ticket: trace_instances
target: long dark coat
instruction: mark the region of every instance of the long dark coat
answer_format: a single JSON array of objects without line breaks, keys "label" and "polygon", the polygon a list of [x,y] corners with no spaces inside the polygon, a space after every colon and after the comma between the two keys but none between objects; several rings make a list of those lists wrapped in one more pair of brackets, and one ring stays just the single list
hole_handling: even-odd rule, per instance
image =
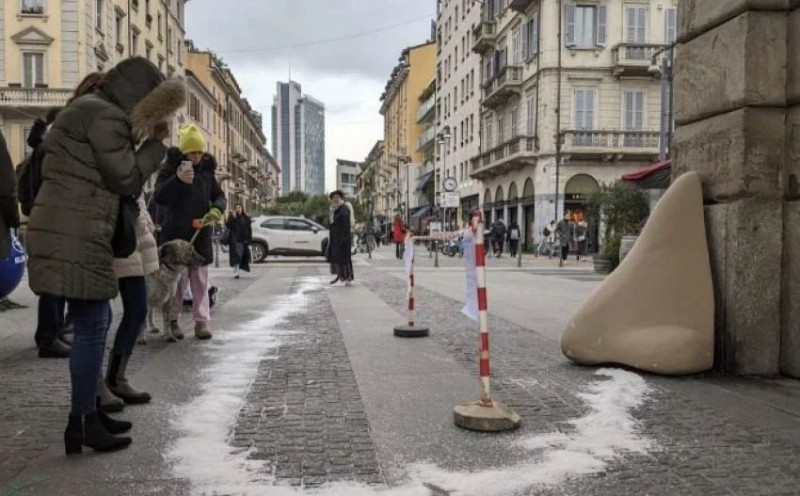
[{"label": "long dark coat", "polygon": [[185,86],[178,80],[166,80],[155,65],[140,56],[122,62],[107,73],[95,92],[77,99],[59,114],[44,140],[43,184],[36,198],[28,226],[29,284],[35,293],[85,300],[109,300],[118,294],[118,282],[113,269],[114,255],[111,242],[116,226],[120,197],[140,195],[145,182],[161,165],[166,148],[160,141],[147,140],[137,148],[141,137],[150,135],[157,123],[166,120],[185,103]]},{"label": "long dark coat", "polygon": [[[167,153],[167,158],[158,176],[155,191],[155,201],[164,208],[158,215],[163,215],[159,240],[160,244],[176,239],[191,240],[195,233],[192,222],[203,217],[214,207],[224,213],[226,206],[226,198],[215,176],[217,164],[215,158],[209,154],[204,154],[202,160],[194,166],[195,176],[193,184],[186,184],[179,180],[176,175],[180,163],[187,159],[178,148],[171,148]],[[197,237],[194,246],[196,250],[205,260],[205,265],[211,264],[214,258],[211,227],[205,227]]]},{"label": "long dark coat", "polygon": [[13,164],[8,151],[5,139],[0,131],[0,258],[5,258],[9,256],[11,249],[11,242],[10,229],[19,227],[20,221],[16,198],[16,178]]},{"label": "long dark coat", "polygon": [[334,211],[333,221],[330,228],[330,232],[328,254],[328,260],[331,264],[342,265],[348,265],[352,263],[351,244],[351,226],[350,209],[345,203]]},{"label": "long dark coat", "polygon": [[252,241],[252,229],[250,217],[244,214],[237,217],[231,214],[226,223],[226,227],[229,233],[229,262],[231,267],[239,266],[240,269],[249,272],[251,259],[250,255],[249,246]]}]

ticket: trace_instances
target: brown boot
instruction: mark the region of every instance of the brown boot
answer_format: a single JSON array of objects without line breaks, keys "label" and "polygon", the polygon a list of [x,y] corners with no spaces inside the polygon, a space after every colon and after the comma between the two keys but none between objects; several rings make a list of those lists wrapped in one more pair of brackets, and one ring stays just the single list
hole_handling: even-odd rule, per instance
[{"label": "brown boot", "polygon": [[200,340],[210,340],[213,336],[209,329],[207,322],[196,322],[195,329],[195,337]]},{"label": "brown boot", "polygon": [[97,390],[97,394],[100,399],[100,404],[103,411],[107,413],[116,413],[121,412],[124,408],[124,401],[120,398],[114,395],[108,388],[102,376],[98,379]]},{"label": "brown boot", "polygon": [[151,396],[148,392],[141,391],[136,388],[128,381],[126,373],[130,355],[112,355],[110,359],[106,381],[109,389],[114,395],[122,399],[125,404],[145,404],[151,402]]},{"label": "brown boot", "polygon": [[184,339],[184,334],[177,320],[169,321],[170,331],[172,336],[179,340]]}]

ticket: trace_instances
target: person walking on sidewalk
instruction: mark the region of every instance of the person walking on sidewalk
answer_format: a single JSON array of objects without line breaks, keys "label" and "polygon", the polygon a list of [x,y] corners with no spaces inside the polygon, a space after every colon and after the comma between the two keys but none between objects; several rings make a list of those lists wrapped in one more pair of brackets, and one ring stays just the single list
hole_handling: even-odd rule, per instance
[{"label": "person walking on sidewalk", "polygon": [[169,136],[168,119],[185,104],[185,86],[178,80],[166,80],[154,63],[140,57],[125,59],[105,75],[94,92],[77,99],[59,114],[45,140],[44,178],[28,226],[29,284],[34,293],[67,298],[69,319],[74,326],[74,340],[70,356],[71,409],[64,437],[66,454],[78,454],[84,445],[98,451],[111,451],[128,447],[132,438],[115,436],[130,429],[131,423],[114,420],[98,410],[97,383],[101,372],[106,336],[112,320],[110,300],[118,295],[118,283],[114,270],[115,253],[124,254],[136,240],[130,238],[125,220],[130,210],[122,210],[123,198],[140,195],[147,180],[158,169],[166,150],[163,140]]},{"label": "person walking on sidewalk", "polygon": [[330,193],[329,198],[334,209],[333,221],[330,229],[329,252],[328,260],[335,270],[337,277],[331,282],[332,286],[339,282],[343,282],[348,286],[352,285],[353,280],[352,267],[351,242],[351,210],[345,202],[344,193],[338,190]]},{"label": "person walking on sidewalk", "polygon": [[585,219],[581,219],[575,226],[575,238],[577,242],[576,260],[580,261],[582,257],[587,257],[588,239],[588,225]]},{"label": "person walking on sidewalk", "polygon": [[[195,222],[201,219],[213,209],[217,209],[221,216],[226,208],[226,200],[216,176],[217,161],[212,155],[205,153],[206,141],[199,128],[192,123],[181,127],[179,148],[168,149],[166,162],[159,173],[155,191],[155,201],[166,208],[159,242],[164,243],[176,239],[191,241],[195,234]],[[198,233],[194,243],[195,250],[205,259],[205,265],[188,268],[182,275],[175,295],[170,306],[169,324],[173,336],[179,339],[185,337],[178,322],[183,308],[183,295],[188,285],[191,289],[193,314],[195,322],[195,338],[205,341],[214,337],[209,329],[210,313],[208,266],[213,262],[213,248],[210,228],[204,228]]]},{"label": "person walking on sidewalk", "polygon": [[105,380],[100,379],[99,389],[102,408],[107,411],[119,411],[122,407],[121,403],[133,405],[150,403],[151,395],[134,387],[127,378],[127,367],[141,329],[145,322],[148,313],[146,276],[159,270],[159,261],[156,241],[154,235],[155,227],[149,214],[144,199],[140,196],[137,202],[139,213],[136,226],[137,245],[134,253],[127,258],[114,260],[114,270],[118,281],[123,307],[123,316],[116,333],[113,348],[110,356]]},{"label": "person walking on sidewalk", "polygon": [[400,214],[395,214],[392,230],[392,235],[393,241],[396,247],[396,257],[399,261],[403,258],[404,244],[407,230],[404,222]]},{"label": "person walking on sidewalk", "polygon": [[508,230],[508,239],[510,254],[512,258],[516,258],[517,254],[521,237],[521,231],[519,226],[516,222],[512,222]]},{"label": "person walking on sidewalk", "polygon": [[250,272],[250,254],[249,247],[252,242],[252,231],[251,220],[244,210],[242,204],[236,204],[233,211],[229,216],[226,223],[226,227],[228,231],[229,255],[229,261],[230,265],[233,269],[235,278],[239,279],[241,270],[246,272]]},{"label": "person walking on sidewalk", "polygon": [[559,262],[559,266],[563,267],[567,259],[571,242],[572,242],[574,233],[573,227],[570,218],[570,213],[566,212],[563,219],[559,221],[556,227],[556,236],[561,249]]},{"label": "person walking on sidewalk", "polygon": [[492,238],[494,246],[493,251],[497,258],[501,258],[503,251],[503,246],[506,240],[507,228],[502,218],[497,220],[492,228]]}]

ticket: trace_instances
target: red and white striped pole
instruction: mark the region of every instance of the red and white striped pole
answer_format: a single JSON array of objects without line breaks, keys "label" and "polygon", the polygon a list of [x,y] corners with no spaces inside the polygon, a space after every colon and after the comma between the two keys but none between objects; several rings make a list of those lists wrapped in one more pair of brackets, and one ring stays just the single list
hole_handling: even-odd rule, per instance
[{"label": "red and white striped pole", "polygon": [[476,242],[476,259],[477,301],[478,305],[479,317],[480,344],[479,351],[479,368],[481,388],[481,396],[480,401],[482,406],[491,407],[492,403],[490,392],[490,370],[489,347],[488,318],[488,301],[486,285],[486,255],[484,241],[484,224],[481,212],[476,212],[473,218],[473,230]]},{"label": "red and white striped pole", "polygon": [[409,338],[416,337],[425,337],[429,335],[429,328],[418,326],[416,322],[415,308],[414,285],[415,287],[413,240],[409,234],[406,240],[406,251],[404,257],[411,257],[407,262],[408,282],[407,294],[408,306],[408,326],[398,326],[394,328],[394,335],[398,337],[405,337]]},{"label": "red and white striped pole", "polygon": [[517,428],[521,422],[520,416],[502,404],[491,399],[490,386],[489,338],[488,327],[488,294],[486,284],[486,252],[484,244],[484,227],[483,216],[480,211],[476,211],[473,217],[472,226],[475,243],[475,275],[477,291],[478,316],[480,335],[479,356],[480,398],[477,402],[473,402],[458,406],[454,409],[454,420],[457,426],[467,429],[486,432],[498,432]]}]

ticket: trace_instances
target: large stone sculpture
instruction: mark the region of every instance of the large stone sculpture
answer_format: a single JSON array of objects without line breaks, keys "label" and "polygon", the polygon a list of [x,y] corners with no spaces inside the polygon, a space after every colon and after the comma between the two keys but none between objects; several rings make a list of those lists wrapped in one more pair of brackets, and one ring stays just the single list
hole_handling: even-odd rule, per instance
[{"label": "large stone sculpture", "polygon": [[713,368],[714,352],[714,295],[705,226],[701,182],[698,174],[691,172],[678,178],[657,205],[634,247],[620,266],[575,313],[562,337],[562,351],[571,360],[582,365],[621,364],[645,371],[668,375],[681,375],[701,372]]}]

